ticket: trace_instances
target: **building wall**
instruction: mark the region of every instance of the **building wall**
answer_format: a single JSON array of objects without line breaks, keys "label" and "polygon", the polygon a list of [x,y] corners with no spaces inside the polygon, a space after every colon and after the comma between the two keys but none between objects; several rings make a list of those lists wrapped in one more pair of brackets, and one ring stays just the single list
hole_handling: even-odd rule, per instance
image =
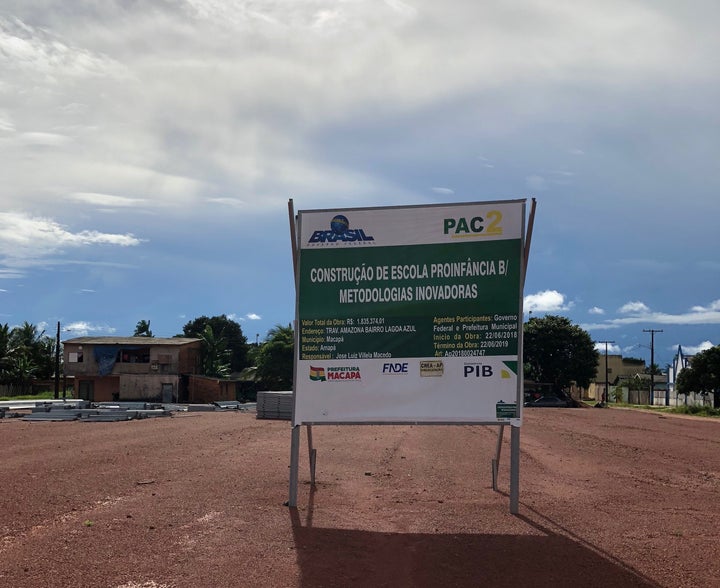
[{"label": "building wall", "polygon": [[200,371],[200,361],[201,345],[199,342],[195,345],[182,346],[179,350],[177,369],[176,373],[185,374],[198,374]]},{"label": "building wall", "polygon": [[[199,366],[200,342],[196,344],[190,344],[182,346],[154,345],[149,345],[149,351],[150,361],[146,363],[136,363],[116,362],[111,373],[113,375],[128,374],[166,374],[197,373]],[[94,356],[94,345],[90,344],[81,345],[66,343],[64,347],[64,362],[65,372],[69,375],[96,375],[98,371],[98,365]],[[82,362],[70,360],[76,358],[82,353]],[[117,346],[119,351],[122,346]]]},{"label": "building wall", "polygon": [[177,401],[178,393],[179,378],[177,375],[147,374],[141,375],[124,375],[120,376],[119,393],[119,400],[133,400],[155,402],[161,402],[162,398],[163,384],[168,384],[172,386],[172,401]]},{"label": "building wall", "polygon": [[[75,378],[75,387],[74,394],[76,398],[81,398],[97,402],[108,402],[117,400],[117,395],[119,391],[119,377],[107,376],[103,377],[95,376],[83,376]],[[83,392],[84,384],[88,384],[92,387],[92,392],[88,398]]]},{"label": "building wall", "polygon": [[[99,367],[94,355],[94,345],[87,343],[83,344],[65,343],[64,348],[65,373],[74,376],[76,381],[74,393],[79,398],[82,382],[91,382],[93,390],[92,399],[97,402],[136,400],[158,402],[162,401],[163,384],[172,384],[172,401],[179,401],[180,374],[193,374],[198,372],[201,343],[198,341],[182,345],[147,344],[149,361],[136,363],[119,361],[115,363],[111,373],[106,376],[98,376]],[[117,344],[118,352],[124,347],[146,347],[140,343],[131,345]],[[83,361],[77,361],[81,354]]]},{"label": "building wall", "polygon": [[236,382],[194,375],[196,376],[190,376],[188,384],[188,403],[211,403],[217,401],[231,401],[236,400]]}]

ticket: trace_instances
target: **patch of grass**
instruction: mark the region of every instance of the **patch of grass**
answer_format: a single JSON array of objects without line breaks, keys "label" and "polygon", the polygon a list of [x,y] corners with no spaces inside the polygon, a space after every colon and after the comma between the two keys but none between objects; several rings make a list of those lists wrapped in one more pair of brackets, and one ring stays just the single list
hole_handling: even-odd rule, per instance
[{"label": "patch of grass", "polygon": [[708,406],[699,406],[691,405],[689,406],[685,406],[673,407],[668,410],[668,412],[679,414],[685,414],[708,417],[720,417],[720,409],[716,409]]},{"label": "patch of grass", "polygon": [[[40,401],[43,400],[54,399],[54,391],[45,391],[37,394],[29,395],[11,396],[13,397],[5,396],[0,397],[0,401],[30,400],[31,401],[36,400]],[[66,393],[66,398],[71,399],[73,398],[71,393]],[[60,394],[62,399],[62,391]]]},{"label": "patch of grass", "polygon": [[612,403],[608,406],[614,406],[626,408],[634,408],[647,410],[651,410],[663,413],[693,415],[707,417],[720,417],[720,409],[715,409],[708,406],[698,406],[694,405],[670,407],[663,406],[635,405],[621,402],[619,403]]}]

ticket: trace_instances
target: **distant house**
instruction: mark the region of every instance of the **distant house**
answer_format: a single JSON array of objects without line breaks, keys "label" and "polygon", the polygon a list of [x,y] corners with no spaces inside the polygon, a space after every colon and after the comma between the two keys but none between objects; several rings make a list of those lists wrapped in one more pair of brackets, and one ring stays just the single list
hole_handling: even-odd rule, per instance
[{"label": "distant house", "polygon": [[676,355],[674,356],[672,364],[668,367],[667,382],[670,405],[676,406],[685,405],[702,405],[710,402],[707,396],[693,392],[687,395],[678,394],[676,388],[677,379],[680,372],[689,366],[694,356],[685,354],[679,344]]},{"label": "distant house", "polygon": [[[622,381],[635,376],[644,372],[646,363],[642,360],[631,358],[624,358],[619,354],[607,354],[607,381],[609,385],[610,398],[612,399],[613,387],[617,384],[622,384]],[[600,353],[595,380],[591,383],[587,393],[587,398],[599,401],[603,398],[606,388],[606,361],[605,354]]]},{"label": "distant house", "polygon": [[67,376],[74,376],[75,397],[97,402],[106,401],[133,401],[178,402],[187,398],[189,376],[199,373],[200,365],[201,340],[193,338],[111,337],[78,337],[63,342],[64,368]]}]

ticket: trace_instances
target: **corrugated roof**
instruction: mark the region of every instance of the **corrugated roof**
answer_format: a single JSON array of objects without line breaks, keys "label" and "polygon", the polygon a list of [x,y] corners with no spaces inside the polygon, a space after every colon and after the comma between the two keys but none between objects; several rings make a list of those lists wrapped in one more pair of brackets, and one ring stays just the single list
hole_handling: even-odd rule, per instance
[{"label": "corrugated roof", "polygon": [[64,344],[111,345],[170,345],[179,346],[201,341],[200,339],[194,338],[183,338],[179,337],[171,338],[149,337],[114,337],[110,336],[100,337],[77,337],[63,341]]}]

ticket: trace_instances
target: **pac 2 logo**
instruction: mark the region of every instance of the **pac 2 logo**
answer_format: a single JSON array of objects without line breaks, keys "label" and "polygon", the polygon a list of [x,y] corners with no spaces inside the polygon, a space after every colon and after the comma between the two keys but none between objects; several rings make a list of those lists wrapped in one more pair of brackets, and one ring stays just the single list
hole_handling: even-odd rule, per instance
[{"label": "pac 2 logo", "polygon": [[503,231],[501,224],[503,216],[501,212],[497,210],[491,210],[485,217],[477,216],[470,218],[464,217],[443,219],[443,234],[449,235],[453,238],[460,238],[486,236],[498,236],[502,235]]},{"label": "pac 2 logo", "polygon": [[493,370],[492,366],[488,365],[478,364],[465,364],[464,367],[464,374],[463,374],[465,378],[471,377],[482,378],[493,377]]}]

